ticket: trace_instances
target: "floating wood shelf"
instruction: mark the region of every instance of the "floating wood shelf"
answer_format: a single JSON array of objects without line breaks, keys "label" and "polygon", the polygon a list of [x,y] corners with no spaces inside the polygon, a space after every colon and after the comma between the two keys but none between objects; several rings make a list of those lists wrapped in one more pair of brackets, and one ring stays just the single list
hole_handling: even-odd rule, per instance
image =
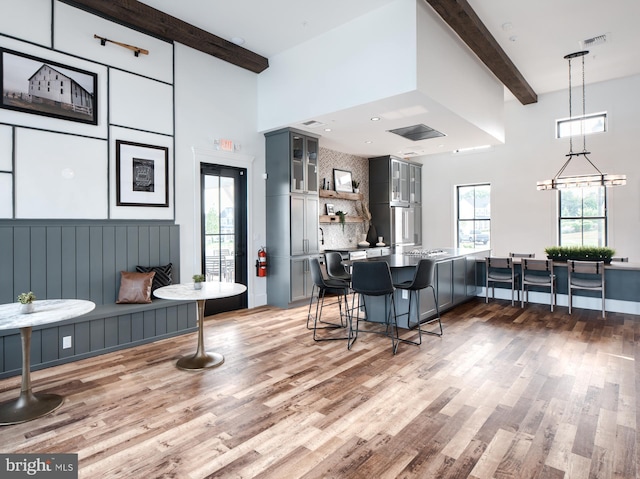
[{"label": "floating wood shelf", "polygon": [[363,199],[363,194],[359,193],[337,192],[333,190],[325,190],[319,189],[319,196],[323,198],[330,198],[347,200],[356,201]]},{"label": "floating wood shelf", "polygon": [[[340,220],[338,215],[319,215],[319,223],[331,223],[340,224]],[[345,223],[363,223],[363,218],[359,216],[355,216],[345,215]]]}]

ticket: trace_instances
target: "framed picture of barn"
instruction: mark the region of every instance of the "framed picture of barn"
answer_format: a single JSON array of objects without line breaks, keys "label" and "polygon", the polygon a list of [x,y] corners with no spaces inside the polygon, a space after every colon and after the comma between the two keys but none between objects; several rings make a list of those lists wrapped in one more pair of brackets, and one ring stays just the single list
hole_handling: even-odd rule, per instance
[{"label": "framed picture of barn", "polygon": [[5,49],[0,49],[0,89],[2,93],[1,108],[97,125],[97,74],[44,59]]},{"label": "framed picture of barn", "polygon": [[148,145],[117,140],[116,145],[116,206],[136,206],[169,207],[169,172],[168,147]]}]

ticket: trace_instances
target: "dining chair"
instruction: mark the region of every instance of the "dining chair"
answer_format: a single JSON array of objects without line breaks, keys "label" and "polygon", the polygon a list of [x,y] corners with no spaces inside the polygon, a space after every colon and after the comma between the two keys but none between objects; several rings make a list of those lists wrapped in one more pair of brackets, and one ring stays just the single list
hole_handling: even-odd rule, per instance
[{"label": "dining chair", "polygon": [[425,321],[425,325],[437,321],[438,323],[440,332],[424,331],[424,333],[433,335],[442,336],[443,332],[439,312],[437,296],[434,283],[436,264],[435,260],[427,258],[423,258],[418,263],[415,269],[414,276],[411,280],[393,284],[396,289],[405,290],[409,291],[409,304],[407,313],[401,313],[401,316],[407,314],[407,325],[411,327],[412,302],[415,306],[415,313],[417,318],[418,340],[417,342],[404,339],[399,340],[413,344],[420,345],[422,341],[422,331],[420,318],[419,301],[419,291],[428,288],[432,290],[435,304],[436,318]]},{"label": "dining chair", "polygon": [[511,285],[511,303],[514,307],[514,291],[516,291],[519,299],[519,280],[520,274],[515,272],[512,257],[486,257],[485,262],[486,281],[485,282],[485,302],[488,303],[488,291],[490,284],[492,288],[492,298],[495,298],[495,283],[507,283]]},{"label": "dining chair", "polygon": [[549,259],[540,259],[522,258],[521,271],[522,277],[521,284],[522,286],[521,307],[524,307],[525,302],[528,302],[529,296],[529,290],[528,286],[545,287],[550,287],[550,308],[552,313],[556,302],[556,277],[554,273],[554,269],[553,261]]},{"label": "dining chair", "polygon": [[[323,341],[349,339],[348,336],[335,337],[331,336],[321,337],[317,337],[317,331],[324,329],[334,329],[343,328],[347,326],[349,311],[348,295],[349,291],[349,284],[342,280],[324,279],[318,258],[309,258],[309,264],[313,283],[307,318],[307,329],[313,330],[313,337],[314,341]],[[340,323],[326,321],[322,319],[326,293],[337,295],[337,301],[326,304],[327,306],[331,305],[338,304]],[[315,312],[312,311],[315,302]],[[309,323],[313,323],[312,327]]]},{"label": "dining chair", "polygon": [[[352,266],[352,282],[351,287],[353,292],[351,312],[348,316],[349,322],[349,333],[348,350],[356,342],[358,332],[383,334],[391,338],[393,355],[396,354],[399,343],[396,309],[394,295],[395,289],[393,285],[390,269],[388,263],[384,261],[355,261]],[[360,312],[364,310],[365,319],[367,315],[367,302],[364,296],[377,297],[384,297],[388,300],[387,313],[384,323],[385,327],[384,331],[375,330],[370,328],[363,330],[359,329],[360,323]],[[355,328],[352,326],[355,313]]]},{"label": "dining chair", "polygon": [[601,291],[602,317],[605,318],[605,273],[603,261],[589,261],[567,260],[568,276],[568,297],[569,315],[572,311],[572,294],[574,289],[593,291]]}]

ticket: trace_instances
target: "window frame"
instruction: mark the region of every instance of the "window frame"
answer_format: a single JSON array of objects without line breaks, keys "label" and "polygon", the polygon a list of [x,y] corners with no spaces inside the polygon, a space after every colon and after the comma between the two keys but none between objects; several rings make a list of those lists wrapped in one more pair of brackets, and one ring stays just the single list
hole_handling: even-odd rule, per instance
[{"label": "window frame", "polygon": [[[456,199],[456,230],[455,234],[457,247],[462,248],[462,241],[460,237],[461,225],[471,223],[474,225],[471,229],[474,238],[472,242],[472,248],[474,248],[478,242],[476,238],[477,226],[477,222],[483,222],[488,223],[488,241],[484,245],[488,247],[491,242],[491,184],[488,182],[481,182],[483,183],[464,184],[456,185],[455,189]],[[464,188],[474,188],[473,218],[461,218],[460,205],[460,191]],[[489,197],[488,207],[489,215],[480,217],[476,215],[477,208],[476,207],[476,187],[488,187]]]},{"label": "window frame", "polygon": [[[557,199],[558,210],[557,211],[557,242],[559,246],[572,246],[570,245],[562,245],[562,220],[578,220],[582,222],[581,235],[581,241],[580,246],[608,246],[608,221],[607,188],[603,186],[591,186],[593,187],[579,188],[575,188],[558,190]],[[562,216],[562,193],[571,191],[582,190],[582,201],[584,204],[584,189],[600,188],[603,192],[604,203],[602,216],[584,216],[584,208],[581,208],[582,216]],[[604,245],[584,245],[584,220],[604,220]]]}]

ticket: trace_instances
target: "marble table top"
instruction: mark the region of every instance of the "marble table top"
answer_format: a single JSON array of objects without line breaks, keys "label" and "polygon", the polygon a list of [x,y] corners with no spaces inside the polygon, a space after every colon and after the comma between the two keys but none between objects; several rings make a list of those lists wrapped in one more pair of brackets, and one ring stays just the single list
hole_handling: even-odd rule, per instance
[{"label": "marble table top", "polygon": [[80,316],[91,311],[95,308],[95,303],[86,300],[68,299],[55,299],[51,300],[37,300],[33,302],[35,310],[31,313],[21,313],[20,309],[21,303],[13,303],[0,305],[0,330],[12,329],[37,326],[51,323]]},{"label": "marble table top", "polygon": [[238,283],[233,283],[212,281],[202,282],[202,289],[196,290],[193,283],[175,284],[159,288],[154,291],[154,295],[159,298],[174,300],[201,300],[222,298],[229,297],[241,294],[247,290],[246,286]]}]

